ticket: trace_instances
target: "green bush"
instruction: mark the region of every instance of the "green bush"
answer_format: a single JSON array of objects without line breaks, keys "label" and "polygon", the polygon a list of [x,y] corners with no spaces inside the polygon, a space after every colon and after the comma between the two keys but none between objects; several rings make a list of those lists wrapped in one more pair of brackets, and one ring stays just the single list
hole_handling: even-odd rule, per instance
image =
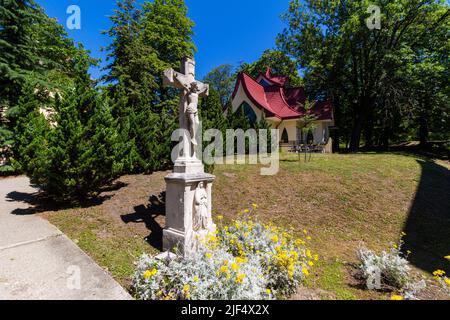
[{"label": "green bush", "polygon": [[84,93],[74,92],[68,97],[55,100],[55,122],[52,123],[41,115],[37,108],[35,100],[31,97],[26,104],[24,100],[20,107],[25,111],[29,111],[27,116],[18,124],[21,128],[15,131],[21,132],[18,144],[18,161],[22,170],[31,178],[31,182],[39,186],[52,198],[57,201],[78,201],[95,196],[99,193],[102,187],[109,184],[121,174],[126,148],[116,129],[116,122],[112,117],[108,101],[94,90],[88,90]]}]

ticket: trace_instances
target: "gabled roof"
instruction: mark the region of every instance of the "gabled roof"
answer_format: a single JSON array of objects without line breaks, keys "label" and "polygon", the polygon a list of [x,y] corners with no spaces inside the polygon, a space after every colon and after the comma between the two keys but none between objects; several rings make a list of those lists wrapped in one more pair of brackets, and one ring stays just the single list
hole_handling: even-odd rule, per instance
[{"label": "gabled roof", "polygon": [[[262,78],[270,81],[271,85],[267,86],[263,86],[243,71],[238,76],[234,92],[232,98],[234,99],[240,86],[242,86],[247,97],[258,107],[264,111],[267,117],[275,117],[283,120],[296,119],[301,119],[306,115],[306,111],[302,108],[306,100],[306,96],[304,88],[285,88],[284,84],[288,81],[288,77],[279,76],[275,77],[270,74],[270,70],[268,70],[265,75],[261,75],[257,78],[261,81]],[[326,102],[317,102],[311,111],[316,115],[319,120],[333,120],[333,107],[331,102]]]},{"label": "gabled roof", "polygon": [[260,73],[259,78],[258,76],[257,81],[259,84],[261,79],[265,79],[266,81],[272,85],[277,85],[283,87],[289,82],[289,78],[288,76],[284,76],[272,75],[271,69],[269,68],[267,68],[266,72],[263,74],[264,73]]}]

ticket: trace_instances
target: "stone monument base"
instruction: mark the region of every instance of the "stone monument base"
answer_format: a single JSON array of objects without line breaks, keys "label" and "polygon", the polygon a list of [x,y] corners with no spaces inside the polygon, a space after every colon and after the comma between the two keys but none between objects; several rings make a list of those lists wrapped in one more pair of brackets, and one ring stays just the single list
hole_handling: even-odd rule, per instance
[{"label": "stone monument base", "polygon": [[[201,172],[193,173],[180,173],[174,172],[165,178],[167,187],[166,192],[166,227],[163,233],[163,251],[168,251],[175,252],[186,257],[195,251],[199,236],[216,230],[212,220],[211,213],[212,205],[211,201],[212,197],[212,185],[215,179],[215,176]],[[199,196],[198,192],[202,192],[203,196],[203,201],[200,205],[198,200]],[[197,167],[197,171],[203,171],[203,168]],[[196,221],[201,221],[200,226],[196,225]],[[199,212],[203,212],[202,217],[198,217]],[[179,166],[179,171],[185,171]]]}]

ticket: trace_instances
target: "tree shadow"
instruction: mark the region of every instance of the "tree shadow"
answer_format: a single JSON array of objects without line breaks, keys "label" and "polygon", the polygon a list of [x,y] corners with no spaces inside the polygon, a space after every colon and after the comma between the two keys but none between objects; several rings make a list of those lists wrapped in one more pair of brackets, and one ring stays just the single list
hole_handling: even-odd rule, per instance
[{"label": "tree shadow", "polygon": [[146,228],[151,232],[145,239],[151,246],[160,251],[164,250],[163,249],[163,231],[164,229],[156,220],[158,217],[166,215],[166,192],[161,192],[158,196],[154,195],[149,198],[149,203],[147,206],[141,205],[134,207],[135,212],[121,216],[122,221],[126,224],[133,223],[144,223]]},{"label": "tree shadow", "polygon": [[6,196],[6,201],[11,202],[18,202],[28,204],[30,208],[19,208],[12,211],[11,214],[21,216],[37,214],[42,212],[64,210],[74,208],[87,208],[101,205],[105,201],[111,198],[113,195],[108,193],[119,190],[128,185],[119,181],[111,185],[103,188],[100,193],[101,195],[97,197],[75,202],[71,202],[63,203],[54,201],[48,196],[42,192],[38,191],[30,193],[27,193],[15,191],[9,192]]},{"label": "tree shadow", "polygon": [[450,261],[446,261],[444,257],[450,255],[450,170],[429,160],[417,160],[422,168],[421,178],[416,195],[411,207],[408,219],[404,227],[405,237],[405,246],[404,250],[410,250],[412,253],[409,259],[412,264],[421,269],[430,273],[438,269],[442,269],[450,273]]}]

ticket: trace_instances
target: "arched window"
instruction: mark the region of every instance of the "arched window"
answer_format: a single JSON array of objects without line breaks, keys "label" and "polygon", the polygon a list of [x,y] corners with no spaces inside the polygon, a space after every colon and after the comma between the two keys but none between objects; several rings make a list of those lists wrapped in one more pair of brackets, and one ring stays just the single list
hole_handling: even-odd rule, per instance
[{"label": "arched window", "polygon": [[288,133],[285,127],[282,134],[281,141],[283,143],[289,143],[289,138]]},{"label": "arched window", "polygon": [[244,102],[243,102],[237,111],[240,112],[241,112],[242,109],[244,113],[251,124],[253,124],[257,122],[257,116],[253,109],[248,103]]}]

